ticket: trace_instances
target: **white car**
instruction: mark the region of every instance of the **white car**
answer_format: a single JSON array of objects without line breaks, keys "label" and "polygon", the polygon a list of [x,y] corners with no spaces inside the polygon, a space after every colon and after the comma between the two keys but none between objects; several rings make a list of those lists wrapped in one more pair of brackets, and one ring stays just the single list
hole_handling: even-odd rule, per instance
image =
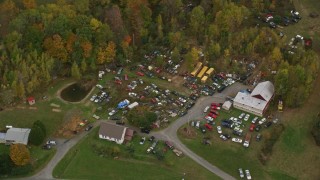
[{"label": "white car", "polygon": [[238,118],[241,119],[245,116],[245,113],[241,113]]},{"label": "white car", "polygon": [[140,141],[140,145],[143,145],[146,139],[147,138],[143,137],[142,138]]},{"label": "white car", "polygon": [[227,139],[227,137],[221,134],[220,137],[222,140],[226,141]]},{"label": "white car", "polygon": [[221,126],[217,126],[217,130],[220,135],[222,132]]},{"label": "white car", "polygon": [[249,170],[245,170],[245,173],[248,180],[251,180],[251,178],[252,180],[251,175]]},{"label": "white car", "polygon": [[266,118],[262,118],[259,122],[260,125],[266,122]]},{"label": "white car", "polygon": [[109,116],[112,116],[117,112],[114,108],[110,113],[109,111]]},{"label": "white car", "polygon": [[153,149],[153,147],[149,147],[147,150],[147,153],[150,153]]},{"label": "white car", "polygon": [[56,141],[52,140],[50,140],[46,142],[46,144],[51,145],[56,145]]},{"label": "white car", "polygon": [[232,142],[241,143],[242,143],[242,139],[238,138],[232,138]]},{"label": "white car", "polygon": [[213,121],[214,119],[213,118],[209,116],[205,116],[205,119],[209,121]]},{"label": "white car", "polygon": [[249,121],[247,120],[251,117],[250,116],[249,114],[246,114],[244,120],[247,121]]},{"label": "white car", "polygon": [[186,103],[186,100],[180,97],[178,98],[179,100],[180,101],[184,103]]},{"label": "white car", "polygon": [[208,109],[211,107],[207,106],[206,106],[204,110],[204,113],[207,113]]},{"label": "white car", "polygon": [[96,103],[98,103],[99,102],[99,98],[97,98],[93,101]]},{"label": "white car", "polygon": [[239,168],[239,172],[240,178],[244,178],[244,173],[242,169],[243,168]]},{"label": "white car", "polygon": [[90,99],[90,101],[94,101],[96,99],[97,95],[93,95]]},{"label": "white car", "polygon": [[196,125],[196,129],[197,127],[199,130],[200,126],[200,121],[197,121]]},{"label": "white car", "polygon": [[99,84],[96,85],[96,87],[100,88],[98,89],[103,89],[103,86]]},{"label": "white car", "polygon": [[252,124],[255,124],[257,122],[258,118],[259,117],[256,117],[252,120]]}]

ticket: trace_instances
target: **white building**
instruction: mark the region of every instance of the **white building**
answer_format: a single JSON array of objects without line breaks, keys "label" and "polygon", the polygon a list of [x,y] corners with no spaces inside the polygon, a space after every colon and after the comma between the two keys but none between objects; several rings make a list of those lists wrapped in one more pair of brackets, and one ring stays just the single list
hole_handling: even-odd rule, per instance
[{"label": "white building", "polygon": [[105,139],[107,140],[116,142],[118,144],[122,144],[124,141],[126,131],[127,127],[121,126],[114,124],[102,122],[100,126],[99,133],[99,138],[101,139]]},{"label": "white building", "polygon": [[230,109],[232,105],[233,104],[229,101],[225,101],[223,105],[222,104],[222,108],[226,110],[230,110]]},{"label": "white building", "polygon": [[4,141],[2,140],[2,142],[4,142],[7,144],[22,144],[27,145],[28,143],[28,138],[31,131],[31,129],[25,128],[11,128],[7,130],[6,134],[2,134],[1,136],[1,140],[4,136]]},{"label": "white building", "polygon": [[251,94],[244,93],[242,92],[238,92],[238,93],[234,99],[233,106],[238,109],[254,114],[258,116],[263,116],[271,100],[274,95],[274,85],[269,81],[264,81],[266,82],[259,83],[254,89]]}]

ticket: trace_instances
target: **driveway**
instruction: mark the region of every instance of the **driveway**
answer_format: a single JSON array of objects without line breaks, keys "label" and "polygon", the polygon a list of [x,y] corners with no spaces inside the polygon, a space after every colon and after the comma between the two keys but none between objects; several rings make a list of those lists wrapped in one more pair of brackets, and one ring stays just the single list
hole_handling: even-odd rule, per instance
[{"label": "driveway", "polygon": [[[204,116],[203,109],[212,102],[216,102],[220,103],[224,102],[226,96],[232,95],[242,89],[246,89],[248,87],[238,83],[236,83],[231,86],[227,88],[221,93],[217,93],[212,96],[201,97],[196,103],[188,112],[188,114],[178,119],[174,122],[167,128],[163,130],[158,132],[154,132],[150,133],[150,137],[152,135],[159,139],[172,141],[175,145],[178,148],[184,152],[184,154],[188,156],[196,162],[223,179],[229,179],[227,180],[236,179],[231,176],[210,163],[196,154],[190,150],[181,142],[177,136],[177,131],[182,125],[186,124],[189,120],[194,119],[201,118]],[[57,151],[55,155],[47,165],[46,167],[36,174],[30,177],[24,179],[32,180],[37,179],[54,179],[52,175],[53,170],[55,166],[59,163],[69,150],[76,144],[84,137],[89,133],[85,131],[77,136],[69,140],[57,140]],[[99,126],[101,120],[97,120],[93,125],[95,127]]]}]

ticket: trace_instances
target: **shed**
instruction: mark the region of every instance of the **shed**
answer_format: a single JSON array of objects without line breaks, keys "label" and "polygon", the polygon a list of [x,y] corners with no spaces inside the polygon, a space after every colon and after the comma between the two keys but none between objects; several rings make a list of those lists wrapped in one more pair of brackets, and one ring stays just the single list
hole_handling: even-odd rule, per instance
[{"label": "shed", "polygon": [[127,128],[126,130],[125,137],[126,138],[124,138],[126,142],[131,141],[133,137],[134,133],[134,130]]},{"label": "shed", "polygon": [[222,104],[222,108],[226,110],[230,110],[230,109],[232,105],[231,101],[225,101],[223,105]]},{"label": "shed", "polygon": [[35,104],[35,98],[31,96],[32,97],[28,97],[27,100],[30,106],[31,105]]}]

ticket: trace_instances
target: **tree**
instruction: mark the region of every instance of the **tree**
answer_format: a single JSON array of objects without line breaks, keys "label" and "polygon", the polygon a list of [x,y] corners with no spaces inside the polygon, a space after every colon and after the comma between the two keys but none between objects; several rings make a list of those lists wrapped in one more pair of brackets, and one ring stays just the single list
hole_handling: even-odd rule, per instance
[{"label": "tree", "polygon": [[10,147],[10,157],[14,164],[18,166],[22,166],[26,165],[30,163],[30,153],[26,146],[22,144],[12,144]]},{"label": "tree", "polygon": [[87,71],[87,64],[85,59],[82,59],[81,64],[81,72],[84,73]]},{"label": "tree", "polygon": [[19,80],[19,82],[17,86],[17,96],[21,99],[25,97],[25,88],[23,83],[22,80]]},{"label": "tree", "polygon": [[81,47],[83,51],[83,57],[86,58],[90,57],[92,49],[92,45],[91,42],[87,41],[85,41],[81,43]]},{"label": "tree", "polygon": [[37,126],[41,128],[40,129],[44,132],[43,133],[45,137],[47,132],[45,125],[39,120],[35,121],[33,124],[33,126]]},{"label": "tree", "polygon": [[78,0],[76,1],[78,2],[74,3],[76,10],[82,14],[83,14],[89,11],[89,0]]},{"label": "tree", "polygon": [[114,59],[116,55],[116,46],[114,42],[113,41],[109,41],[106,49],[106,61],[109,62],[114,61]]},{"label": "tree", "polygon": [[178,48],[176,47],[175,47],[172,52],[172,57],[171,55],[173,62],[178,63],[179,62],[181,57],[180,58],[180,53]]},{"label": "tree", "polygon": [[252,6],[254,9],[255,10],[258,12],[260,12],[264,10],[264,4],[263,0],[252,0]]},{"label": "tree", "polygon": [[29,134],[29,139],[30,143],[37,146],[42,144],[45,138],[45,136],[42,129],[38,126],[36,126],[34,125],[31,129],[30,136]]},{"label": "tree", "polygon": [[203,8],[200,6],[196,6],[192,11],[190,17],[190,26],[193,34],[197,34],[198,36],[203,33],[205,22],[205,17]]},{"label": "tree", "polygon": [[14,165],[10,158],[10,156],[6,154],[1,154],[0,157],[0,174],[3,175],[8,175],[10,174],[12,169]]},{"label": "tree", "polygon": [[275,47],[272,52],[271,55],[270,60],[271,58],[272,65],[274,69],[282,62],[283,58],[282,54],[279,47]]},{"label": "tree", "polygon": [[283,95],[284,97],[288,91],[288,82],[289,74],[288,69],[280,69],[276,75],[275,78],[275,89],[277,89],[276,93],[279,95]]},{"label": "tree", "polygon": [[157,30],[158,38],[161,39],[163,38],[163,23],[161,14],[159,14],[157,18]]},{"label": "tree", "polygon": [[71,68],[71,76],[78,80],[81,78],[81,74],[77,63],[74,61]]},{"label": "tree", "polygon": [[24,0],[22,1],[25,8],[27,9],[31,9],[36,8],[37,5],[35,0]]}]

